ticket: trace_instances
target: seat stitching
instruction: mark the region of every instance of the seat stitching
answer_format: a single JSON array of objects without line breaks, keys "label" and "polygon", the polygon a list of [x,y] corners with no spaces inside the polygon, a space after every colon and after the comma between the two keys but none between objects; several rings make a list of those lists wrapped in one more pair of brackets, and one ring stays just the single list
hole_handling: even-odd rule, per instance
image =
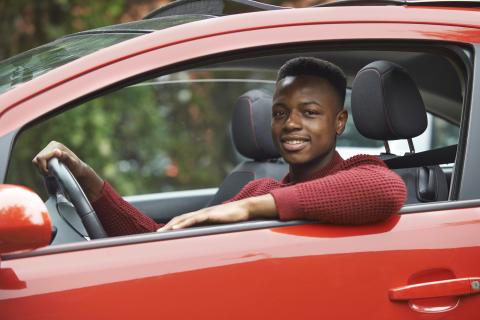
[{"label": "seat stitching", "polygon": [[256,132],[254,123],[253,118],[253,104],[252,100],[248,97],[245,98],[247,99],[249,106],[249,111],[250,119],[253,135],[254,143],[256,147],[257,151],[260,151],[261,149],[258,144],[256,137]]}]

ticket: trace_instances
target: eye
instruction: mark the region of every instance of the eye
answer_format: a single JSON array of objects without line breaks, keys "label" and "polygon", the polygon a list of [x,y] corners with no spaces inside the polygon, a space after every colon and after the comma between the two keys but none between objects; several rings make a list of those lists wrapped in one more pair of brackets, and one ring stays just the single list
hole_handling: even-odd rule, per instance
[{"label": "eye", "polygon": [[287,113],[283,110],[273,110],[272,113],[272,117],[275,119],[280,119],[285,117]]},{"label": "eye", "polygon": [[317,110],[310,109],[306,109],[305,111],[304,109],[304,114],[309,117],[313,117],[320,114]]}]

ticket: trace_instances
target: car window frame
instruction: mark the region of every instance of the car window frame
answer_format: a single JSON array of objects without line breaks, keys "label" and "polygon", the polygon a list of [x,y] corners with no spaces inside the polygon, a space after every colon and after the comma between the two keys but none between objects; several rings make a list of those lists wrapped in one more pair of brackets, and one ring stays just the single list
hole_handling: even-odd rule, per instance
[{"label": "car window frame", "polygon": [[[460,126],[460,134],[457,152],[457,160],[460,156],[459,168],[456,168],[452,180],[452,187],[456,192],[455,196],[457,200],[471,200],[480,198],[480,191],[478,191],[478,186],[479,176],[470,173],[478,171],[478,161],[480,158],[480,151],[475,143],[474,139],[480,135],[480,63],[471,62],[471,68],[468,69],[467,75],[468,79],[462,115],[462,120]],[[472,61],[480,61],[480,44],[474,44]]]}]

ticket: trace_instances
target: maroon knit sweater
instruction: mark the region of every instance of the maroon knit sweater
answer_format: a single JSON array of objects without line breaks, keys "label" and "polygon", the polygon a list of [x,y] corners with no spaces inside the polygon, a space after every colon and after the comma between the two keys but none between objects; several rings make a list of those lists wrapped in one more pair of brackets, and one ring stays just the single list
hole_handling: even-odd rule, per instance
[{"label": "maroon knit sweater", "polygon": [[[358,225],[383,221],[393,214],[396,214],[404,203],[406,196],[406,188],[402,179],[395,173],[387,168],[385,164],[376,157],[364,155],[355,156],[347,160],[343,160],[337,152],[330,163],[305,181],[291,182],[288,174],[281,182],[270,178],[258,179],[250,182],[233,198],[229,202],[270,193],[274,197],[280,220],[306,219],[324,223]],[[108,235],[113,236],[155,231],[162,226],[136,209],[115,192],[109,183],[105,182],[101,195],[92,204],[98,216]]]}]

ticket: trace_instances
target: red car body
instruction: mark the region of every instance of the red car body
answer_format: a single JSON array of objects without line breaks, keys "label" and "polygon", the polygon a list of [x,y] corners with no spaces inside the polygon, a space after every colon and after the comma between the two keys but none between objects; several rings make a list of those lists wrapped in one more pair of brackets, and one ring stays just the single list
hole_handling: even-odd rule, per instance
[{"label": "red car body", "polygon": [[[369,226],[332,226],[305,223],[232,232],[215,232],[190,238],[187,230],[166,234],[153,234],[123,237],[38,249],[30,253],[3,254],[0,264],[0,319],[79,319],[92,318],[133,319],[190,319],[194,318],[243,319],[353,319],[477,319],[480,305],[480,290],[477,286],[480,275],[480,206],[480,191],[468,189],[480,174],[469,169],[480,160],[479,152],[473,150],[477,137],[469,131],[463,167],[464,172],[458,198],[441,206],[425,205],[411,208],[383,223]],[[5,135],[70,102],[110,85],[149,71],[207,56],[272,45],[291,45],[297,43],[394,40],[454,43],[473,47],[480,44],[480,10],[467,8],[421,7],[408,6],[342,7],[314,8],[252,13],[209,19],[169,28],[123,42],[67,64],[0,95],[0,136]],[[474,64],[470,119],[475,119],[479,109],[478,80],[480,68]],[[480,123],[470,122],[470,131]]]}]

